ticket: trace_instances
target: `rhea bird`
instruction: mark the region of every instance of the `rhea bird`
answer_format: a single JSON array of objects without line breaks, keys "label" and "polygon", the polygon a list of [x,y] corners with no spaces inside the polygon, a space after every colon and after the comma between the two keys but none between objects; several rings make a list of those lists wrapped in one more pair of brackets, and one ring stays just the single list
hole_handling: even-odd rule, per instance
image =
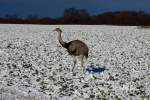
[{"label": "rhea bird", "polygon": [[[58,38],[59,42],[62,46],[63,47],[67,49],[68,53],[72,56],[74,65],[73,64],[72,72],[73,72],[77,62],[76,57],[76,56],[80,56],[81,65],[83,68],[83,64],[84,56],[87,60],[88,56],[88,52],[89,50],[87,45],[83,42],[79,40],[75,40],[68,42],[64,42],[62,39],[62,30],[59,28],[55,28],[57,29],[52,30],[58,32]],[[83,70],[84,71],[85,71],[84,67]]]}]

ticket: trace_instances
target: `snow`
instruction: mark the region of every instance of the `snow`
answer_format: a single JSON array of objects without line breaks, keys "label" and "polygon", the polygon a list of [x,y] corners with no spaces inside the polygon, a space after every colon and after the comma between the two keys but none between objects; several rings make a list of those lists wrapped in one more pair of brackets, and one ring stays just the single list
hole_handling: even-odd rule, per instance
[{"label": "snow", "polygon": [[[0,24],[0,99],[5,100],[20,100],[20,98],[27,100],[75,100],[96,99],[119,100],[149,100],[150,98],[150,29],[140,29],[135,26],[117,26],[95,25],[20,25]],[[87,70],[89,68],[98,69],[105,69],[99,72],[87,72],[83,73],[80,64],[79,59],[75,70],[75,74],[71,72],[73,62],[71,57],[64,48],[62,48],[57,39],[58,34],[51,31],[58,27],[63,30],[63,41],[70,41],[76,39],[82,40],[88,45],[89,49],[89,58],[85,62],[84,66]]]}]

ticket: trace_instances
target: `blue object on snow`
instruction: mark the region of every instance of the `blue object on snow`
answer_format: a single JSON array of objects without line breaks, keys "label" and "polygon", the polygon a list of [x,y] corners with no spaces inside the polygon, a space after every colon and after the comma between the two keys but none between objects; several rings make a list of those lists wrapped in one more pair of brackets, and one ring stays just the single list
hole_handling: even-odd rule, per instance
[{"label": "blue object on snow", "polygon": [[99,67],[94,68],[94,66],[91,67],[91,65],[89,69],[88,67],[86,70],[87,71],[90,73],[100,73],[106,71],[104,70],[109,70],[104,67],[103,68]]}]

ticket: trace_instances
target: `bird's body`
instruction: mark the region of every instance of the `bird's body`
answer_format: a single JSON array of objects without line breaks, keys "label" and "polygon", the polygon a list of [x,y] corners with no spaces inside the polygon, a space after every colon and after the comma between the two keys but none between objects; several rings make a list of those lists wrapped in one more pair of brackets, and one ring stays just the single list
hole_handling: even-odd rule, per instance
[{"label": "bird's body", "polygon": [[67,43],[67,48],[66,48],[68,51],[70,55],[79,56],[82,54],[83,55],[87,58],[88,58],[88,49],[87,45],[83,42],[79,40],[74,40]]},{"label": "bird's body", "polygon": [[68,52],[73,58],[74,65],[73,70],[76,64],[76,60],[75,56],[80,56],[81,64],[82,68],[83,66],[83,59],[84,57],[88,58],[88,52],[89,50],[87,45],[83,42],[79,40],[74,40],[67,43],[62,40],[61,33],[62,33],[61,29],[57,28],[53,31],[57,31],[59,33],[58,38],[59,42],[62,46],[62,47],[66,48]]}]

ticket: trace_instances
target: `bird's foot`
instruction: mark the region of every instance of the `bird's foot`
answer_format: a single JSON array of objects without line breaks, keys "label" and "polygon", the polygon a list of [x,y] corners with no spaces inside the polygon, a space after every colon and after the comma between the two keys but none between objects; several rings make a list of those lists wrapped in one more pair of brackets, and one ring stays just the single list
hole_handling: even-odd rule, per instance
[{"label": "bird's foot", "polygon": [[76,76],[76,73],[73,72],[73,76]]},{"label": "bird's foot", "polygon": [[86,72],[85,68],[84,67],[82,71],[84,75]]}]

